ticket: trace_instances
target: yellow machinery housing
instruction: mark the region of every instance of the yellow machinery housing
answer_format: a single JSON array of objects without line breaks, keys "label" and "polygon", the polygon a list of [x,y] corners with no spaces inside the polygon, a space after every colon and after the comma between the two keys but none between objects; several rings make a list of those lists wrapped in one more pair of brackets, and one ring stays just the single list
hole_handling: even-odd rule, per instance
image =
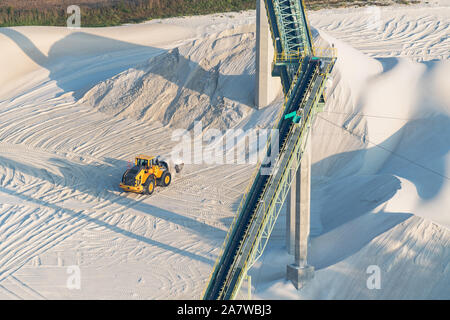
[{"label": "yellow machinery housing", "polygon": [[143,155],[138,155],[135,159],[135,165],[123,174],[122,181],[119,185],[124,191],[137,193],[151,195],[154,191],[157,185],[167,187],[171,182],[172,178],[170,173],[168,163],[161,161],[156,157]]}]

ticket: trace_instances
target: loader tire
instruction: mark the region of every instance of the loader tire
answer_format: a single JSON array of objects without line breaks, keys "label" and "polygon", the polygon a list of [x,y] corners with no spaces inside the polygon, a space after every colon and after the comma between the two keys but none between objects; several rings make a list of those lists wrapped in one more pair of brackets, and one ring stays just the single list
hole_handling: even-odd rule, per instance
[{"label": "loader tire", "polygon": [[161,183],[163,187],[166,187],[170,185],[172,179],[171,175],[169,171],[168,171],[164,172],[164,173],[161,178]]},{"label": "loader tire", "polygon": [[125,183],[125,178],[128,173],[129,173],[130,169],[127,169],[123,175],[122,178],[122,183]]},{"label": "loader tire", "polygon": [[156,186],[156,182],[154,178],[153,177],[149,177],[145,185],[144,190],[144,194],[149,195],[153,194],[155,190]]},{"label": "loader tire", "polygon": [[167,162],[163,161],[161,161],[159,162],[160,166],[164,167],[166,170],[169,170],[169,166],[168,166]]}]

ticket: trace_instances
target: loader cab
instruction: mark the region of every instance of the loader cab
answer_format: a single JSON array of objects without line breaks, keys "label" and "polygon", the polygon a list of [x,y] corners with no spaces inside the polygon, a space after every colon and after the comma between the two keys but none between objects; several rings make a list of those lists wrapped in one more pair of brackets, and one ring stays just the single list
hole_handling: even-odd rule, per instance
[{"label": "loader cab", "polygon": [[142,159],[136,159],[136,166],[141,167],[148,167],[148,160]]},{"label": "loader cab", "polygon": [[155,159],[154,157],[150,157],[141,155],[135,158],[135,165],[139,167],[143,167],[147,169],[148,169],[152,168],[155,164]]}]

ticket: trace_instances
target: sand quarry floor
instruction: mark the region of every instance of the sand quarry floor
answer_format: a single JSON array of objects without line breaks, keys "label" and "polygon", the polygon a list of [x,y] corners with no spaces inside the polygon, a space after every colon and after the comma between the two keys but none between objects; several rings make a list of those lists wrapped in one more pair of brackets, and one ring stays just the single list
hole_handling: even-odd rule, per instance
[{"label": "sand quarry floor", "polygon": [[[283,100],[281,96],[270,106],[258,111],[252,108],[255,88],[255,11],[197,17],[157,20],[142,24],[108,28],[71,30],[64,28],[34,27],[0,28],[0,277],[0,299],[199,299],[255,166],[251,164],[186,165],[169,188],[159,188],[152,197],[122,193],[117,186],[126,167],[137,153],[168,155],[177,142],[172,140],[174,129],[191,129],[195,121],[201,121],[205,128],[226,129],[270,128]],[[314,280],[299,292],[285,279],[286,264],[294,262],[285,249],[285,218],[282,212],[267,250],[252,270],[254,298],[309,299],[369,299],[450,298],[450,90],[450,7],[445,2],[408,6],[325,10],[308,13],[317,41],[335,44],[339,58],[326,92],[328,98],[325,111],[317,116],[313,133],[313,172],[310,262],[317,270]],[[367,289],[367,268],[373,264],[381,269],[381,290]],[[80,269],[81,283],[79,290],[66,286],[75,265]]]}]

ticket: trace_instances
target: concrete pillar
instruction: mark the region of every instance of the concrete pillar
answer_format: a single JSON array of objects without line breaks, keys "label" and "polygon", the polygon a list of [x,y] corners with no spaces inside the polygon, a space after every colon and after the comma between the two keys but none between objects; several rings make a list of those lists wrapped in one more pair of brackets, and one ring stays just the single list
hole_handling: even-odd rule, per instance
[{"label": "concrete pillar", "polygon": [[258,109],[264,108],[274,101],[274,100],[281,91],[281,82],[280,78],[272,77],[272,64],[274,56],[274,49],[269,26],[264,0],[257,0],[257,12],[256,35],[257,46],[256,49],[256,91],[255,104]]},{"label": "concrete pillar", "polygon": [[297,216],[299,215],[300,205],[299,198],[300,200],[299,192],[300,194],[300,170],[297,170],[295,174],[293,174],[291,187],[288,195],[286,213],[286,244],[287,252],[291,255],[295,256],[295,238],[296,230],[295,232],[296,225],[295,221]]},{"label": "concrete pillar", "polygon": [[310,229],[310,212],[311,190],[311,135],[309,135],[301,161],[300,168],[299,170],[301,179],[300,186],[300,196],[298,200],[300,208],[300,217],[296,220],[295,255],[295,263],[300,267],[305,267],[307,264],[307,258]]},{"label": "concrete pillar", "polygon": [[295,227],[295,259],[294,264],[287,266],[287,279],[292,281],[292,282],[297,289],[301,289],[307,281],[314,277],[314,267],[308,265],[307,261],[310,227],[310,211],[311,189],[311,133],[310,133],[301,161],[299,170],[297,171],[300,175],[297,179],[297,187],[300,183],[300,192],[297,192],[296,202],[299,206],[299,210],[296,210]]}]

